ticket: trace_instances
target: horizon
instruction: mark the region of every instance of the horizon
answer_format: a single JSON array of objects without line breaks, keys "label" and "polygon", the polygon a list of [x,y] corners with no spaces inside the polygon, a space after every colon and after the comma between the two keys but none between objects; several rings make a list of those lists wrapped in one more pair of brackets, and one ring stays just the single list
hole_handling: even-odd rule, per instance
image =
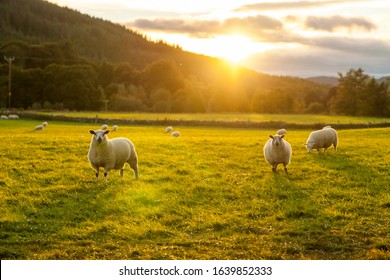
[{"label": "horizon", "polygon": [[125,26],[144,35],[153,40],[162,40],[168,44],[180,46],[183,50],[195,53],[223,59],[232,63],[263,73],[280,76],[292,76],[304,78],[322,76],[337,77],[337,73],[344,73],[351,69],[362,68],[366,74],[378,78],[390,75],[390,35],[387,31],[388,25],[386,18],[390,11],[390,3],[383,0],[301,1],[255,1],[251,0],[211,1],[199,1],[195,4],[184,1],[167,1],[145,0],[141,1],[107,0],[49,0],[49,2]]}]

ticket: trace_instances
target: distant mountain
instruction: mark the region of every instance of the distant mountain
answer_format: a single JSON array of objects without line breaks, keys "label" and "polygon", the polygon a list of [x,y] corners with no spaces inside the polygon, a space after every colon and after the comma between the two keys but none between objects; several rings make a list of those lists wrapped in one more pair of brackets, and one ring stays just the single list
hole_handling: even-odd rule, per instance
[{"label": "distant mountain", "polygon": [[385,82],[390,83],[390,76],[386,76],[382,77],[376,80],[380,83]]},{"label": "distant mountain", "polygon": [[325,76],[315,76],[317,77],[312,77],[306,78],[306,80],[321,84],[327,85],[336,86],[338,82],[338,78],[337,77]]}]

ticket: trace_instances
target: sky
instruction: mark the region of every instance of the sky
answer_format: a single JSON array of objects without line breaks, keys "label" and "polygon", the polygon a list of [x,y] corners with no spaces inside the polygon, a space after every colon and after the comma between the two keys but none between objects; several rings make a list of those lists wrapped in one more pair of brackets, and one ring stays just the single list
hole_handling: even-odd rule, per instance
[{"label": "sky", "polygon": [[117,23],[146,35],[153,40],[163,40],[169,44],[181,46],[184,50],[224,59],[255,70],[259,72],[275,75],[304,77],[323,76],[336,76],[351,69],[361,68],[368,74],[377,77],[390,75],[390,0],[265,0],[98,0],[50,0],[50,2],[79,11],[83,13]]}]

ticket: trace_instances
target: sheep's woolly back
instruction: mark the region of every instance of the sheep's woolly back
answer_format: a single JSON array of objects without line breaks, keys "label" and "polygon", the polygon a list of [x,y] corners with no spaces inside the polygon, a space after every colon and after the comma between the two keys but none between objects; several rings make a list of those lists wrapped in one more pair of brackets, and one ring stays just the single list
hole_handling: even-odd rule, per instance
[{"label": "sheep's woolly back", "polygon": [[175,131],[170,135],[173,137],[179,137],[181,135],[179,131]]},{"label": "sheep's woolly back", "polygon": [[286,129],[279,129],[276,134],[279,135],[286,135]]},{"label": "sheep's woolly back", "polygon": [[307,140],[306,144],[308,152],[311,152],[312,149],[316,149],[319,151],[322,149],[326,150],[328,148],[333,144],[334,148],[334,151],[337,151],[338,140],[338,136],[336,130],[332,128],[329,125],[321,130],[319,130],[311,132]]}]

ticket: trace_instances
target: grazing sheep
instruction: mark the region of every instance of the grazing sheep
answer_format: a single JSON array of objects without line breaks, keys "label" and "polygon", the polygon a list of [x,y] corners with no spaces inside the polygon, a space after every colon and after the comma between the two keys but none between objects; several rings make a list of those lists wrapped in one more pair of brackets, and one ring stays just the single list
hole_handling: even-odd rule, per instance
[{"label": "grazing sheep", "polygon": [[138,180],[138,160],[134,145],[131,141],[125,138],[118,138],[108,139],[107,135],[111,130],[89,130],[92,137],[88,154],[88,159],[92,168],[95,170],[96,177],[96,181],[98,181],[99,169],[100,167],[104,168],[104,180],[106,183],[108,172],[112,169],[120,170],[120,176],[123,177],[124,166],[126,161],[134,171],[135,177]]},{"label": "grazing sheep", "polygon": [[279,129],[276,134],[279,135],[286,135],[286,129]]},{"label": "grazing sheep", "polygon": [[288,176],[287,166],[290,162],[292,151],[291,145],[283,139],[286,136],[282,135],[269,135],[270,139],[265,143],[263,150],[266,161],[272,166],[272,171],[275,172],[278,164],[283,164],[285,172]]},{"label": "grazing sheep", "polygon": [[175,131],[170,135],[173,137],[179,137],[180,136],[180,132],[179,131]]},{"label": "grazing sheep", "polygon": [[172,131],[173,129],[173,127],[172,126],[168,126],[167,128],[166,126],[166,132],[168,133]]},{"label": "grazing sheep", "polygon": [[333,143],[335,153],[337,151],[338,139],[337,131],[329,126],[325,126],[322,130],[319,130],[311,132],[309,136],[305,145],[309,153],[313,150],[311,149],[317,149],[318,153],[319,151],[320,153],[323,148],[324,153],[328,147],[329,148]]},{"label": "grazing sheep", "polygon": [[45,127],[49,124],[47,122],[43,122],[42,125],[44,127]]},{"label": "grazing sheep", "polygon": [[44,128],[44,126],[43,125],[39,125],[35,127],[34,130],[43,130]]},{"label": "grazing sheep", "polygon": [[119,130],[118,129],[118,125],[113,125],[112,132]]},{"label": "grazing sheep", "polygon": [[8,120],[8,117],[4,115],[1,115],[0,119],[3,120]]},{"label": "grazing sheep", "polygon": [[15,114],[10,114],[8,117],[8,119],[13,120],[19,119],[19,116]]},{"label": "grazing sheep", "polygon": [[108,129],[108,125],[107,124],[103,124],[101,128],[101,130],[107,130]]}]

